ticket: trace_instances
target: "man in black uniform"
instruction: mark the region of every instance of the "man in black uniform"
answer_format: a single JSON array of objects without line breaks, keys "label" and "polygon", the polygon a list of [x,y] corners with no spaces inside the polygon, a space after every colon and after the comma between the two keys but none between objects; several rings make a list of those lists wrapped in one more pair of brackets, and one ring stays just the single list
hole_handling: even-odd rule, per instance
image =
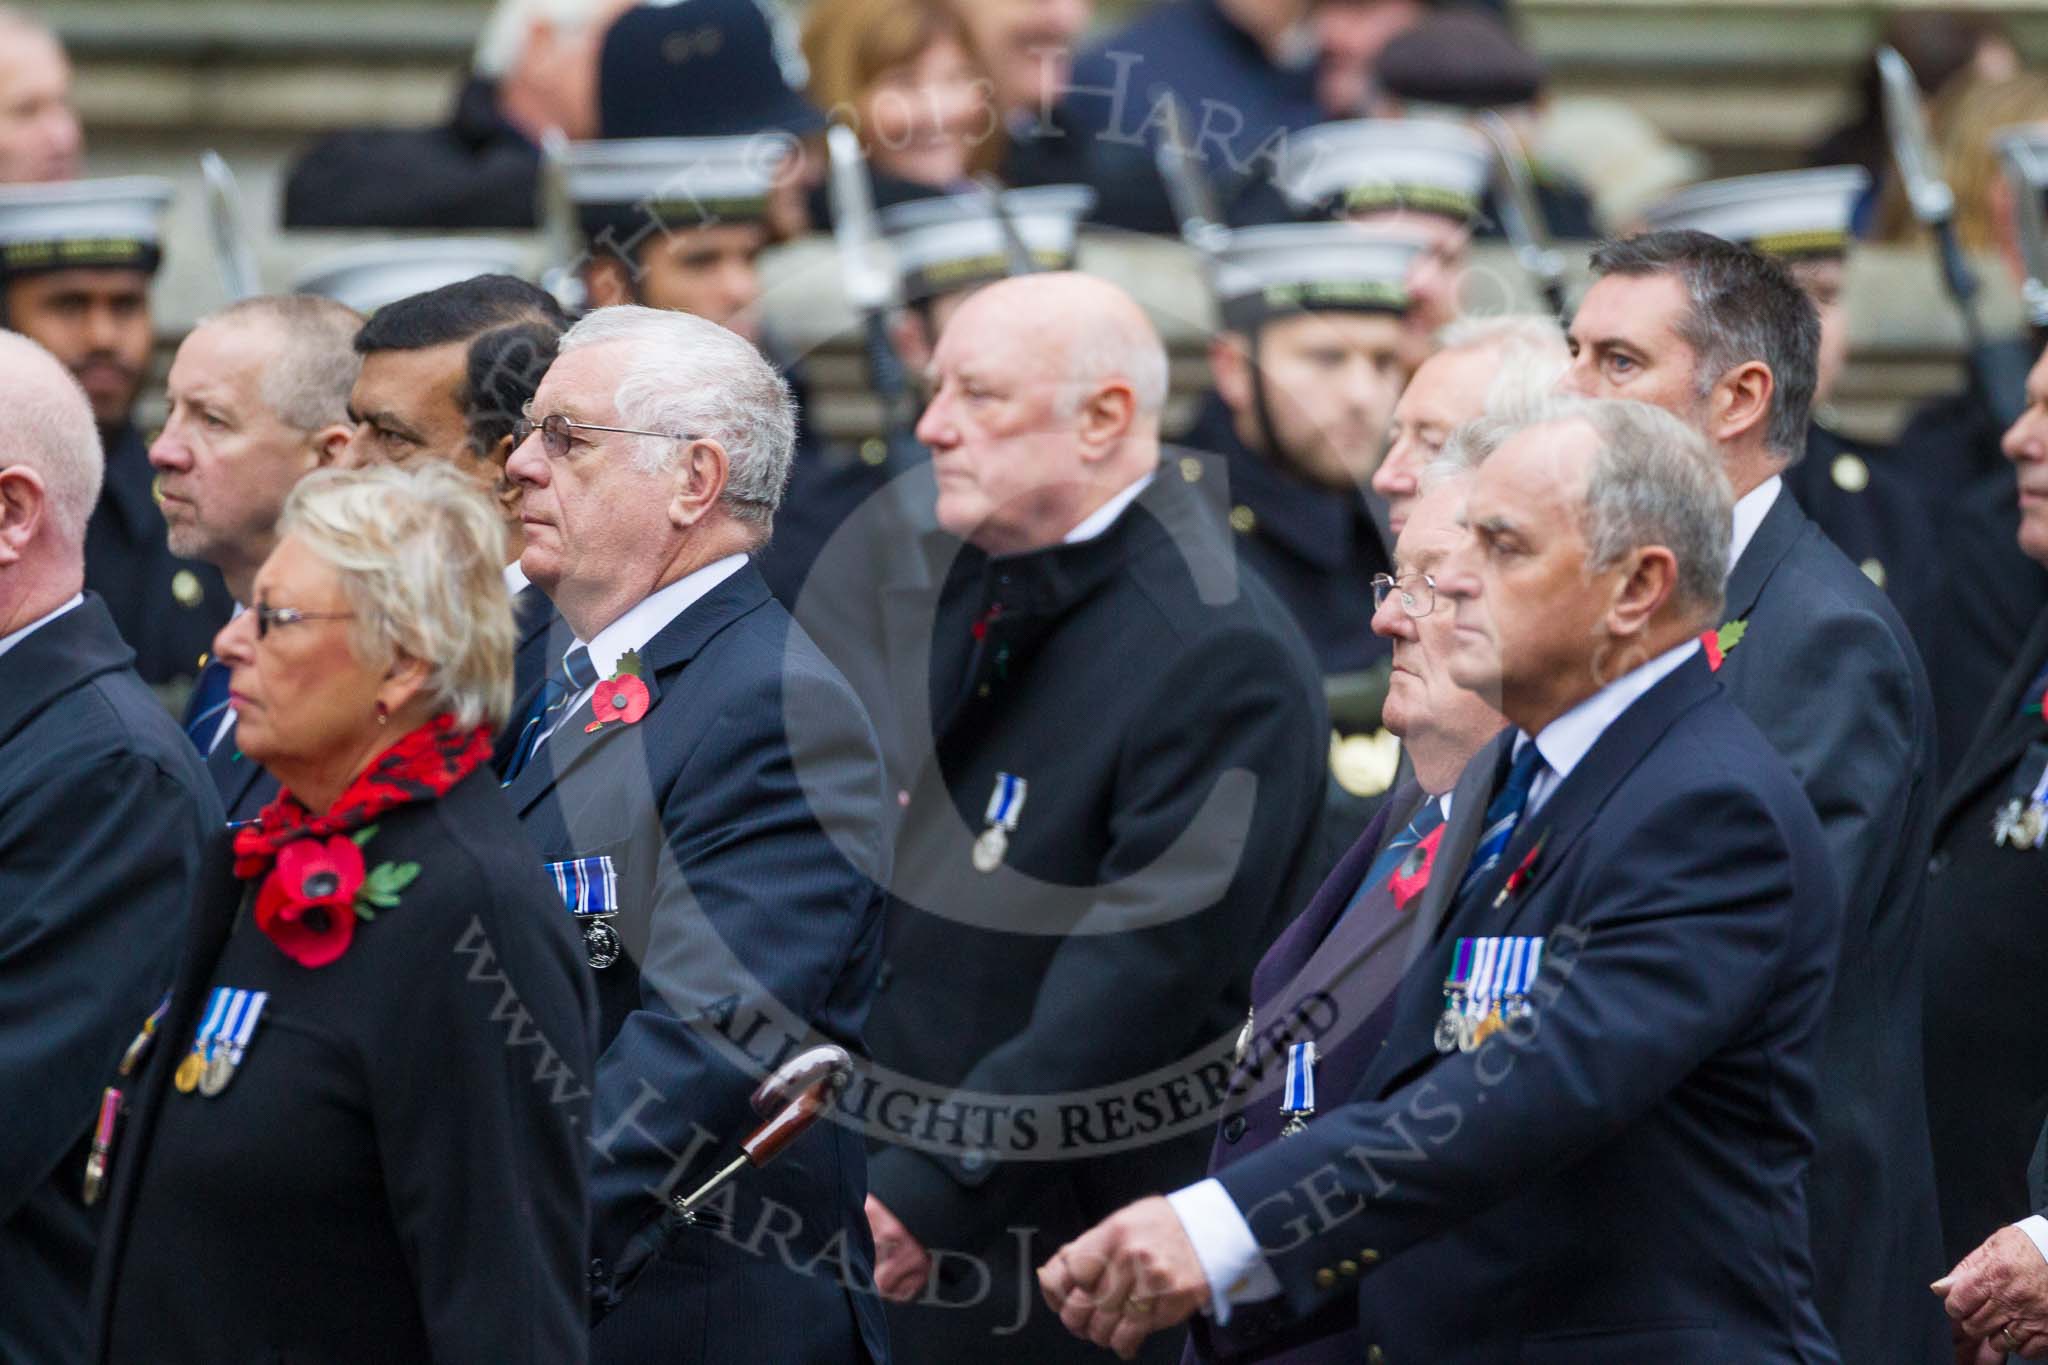
[{"label": "man in black uniform", "polygon": [[[1046,273],[990,285],[962,304],[940,338],[931,369],[936,388],[917,433],[930,450],[938,532],[905,541],[882,581],[863,585],[879,619],[820,619],[825,645],[876,715],[900,814],[883,981],[866,1036],[893,1094],[887,1103],[850,1092],[845,1105],[902,1136],[872,1156],[870,1217],[899,1360],[1090,1359],[1040,1307],[1027,1271],[1055,1245],[1147,1185],[1200,1173],[1215,1113],[1184,1082],[1242,1023],[1251,960],[1288,910],[1281,893],[1317,814],[1328,734],[1313,657],[1283,607],[1254,575],[1239,573],[1228,534],[1179,464],[1161,465],[1157,429],[1166,387],[1165,350],[1140,309],[1116,287],[1075,273]],[[1174,1117],[1133,1118],[1160,1099],[1140,1080],[1184,1062]],[[990,1097],[983,1121],[961,1123],[947,1095]],[[900,1089],[922,1097],[911,1129],[901,1128]],[[831,545],[814,576],[837,579]]]},{"label": "man in black uniform", "polygon": [[97,1103],[129,1040],[170,983],[202,842],[218,829],[221,809],[196,753],[139,680],[102,599],[84,591],[84,545],[103,460],[87,398],[52,357],[20,337],[0,333],[0,386],[9,414],[9,438],[0,463],[0,728],[0,1019],[0,1092],[8,1099],[0,1146],[0,1359],[24,1362],[79,1360],[86,1350],[85,1299],[100,1215],[82,1185]]},{"label": "man in black uniform", "polygon": [[1312,644],[1332,694],[1367,691],[1358,710],[1336,719],[1346,732],[1376,730],[1389,645],[1371,632],[1370,579],[1390,568],[1384,506],[1369,488],[1402,386],[1402,321],[1408,300],[1404,281],[1423,243],[1414,237],[1369,233],[1342,223],[1276,224],[1234,232],[1213,263],[1215,287],[1224,327],[1210,343],[1213,384],[1184,443],[1223,456],[1228,474],[1228,518],[1242,557],[1274,588]]},{"label": "man in black uniform", "polygon": [[[2039,924],[2048,872],[2042,832],[2048,824],[2048,610],[2037,614],[1942,795],[1930,863],[1926,987],[1927,1090],[1945,1247],[1952,1263],[2027,1208],[2027,1159],[2048,1112],[2048,1060],[2016,1021],[2048,961]],[[2027,378],[2027,408],[2005,437],[2005,451],[2017,470],[2018,546],[2037,564],[2048,565],[2048,352]]]},{"label": "man in black uniform", "polygon": [[217,570],[173,556],[156,502],[145,440],[133,423],[133,409],[149,365],[153,340],[149,287],[161,255],[159,219],[172,194],[169,182],[139,177],[0,189],[0,321],[39,342],[71,370],[89,396],[106,455],[104,486],[86,540],[87,586],[102,597],[122,637],[137,654],[136,670],[175,711],[182,708],[214,635],[233,607]]}]

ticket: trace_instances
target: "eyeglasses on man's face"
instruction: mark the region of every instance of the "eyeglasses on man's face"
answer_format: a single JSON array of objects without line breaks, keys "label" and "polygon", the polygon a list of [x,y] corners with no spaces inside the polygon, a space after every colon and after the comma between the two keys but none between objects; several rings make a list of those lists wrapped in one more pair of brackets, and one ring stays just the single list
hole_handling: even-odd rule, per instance
[{"label": "eyeglasses on man's face", "polygon": [[524,444],[537,430],[541,435],[544,452],[549,458],[559,460],[567,457],[576,431],[592,431],[633,435],[687,442],[697,440],[697,436],[625,428],[574,421],[561,414],[550,414],[536,421],[525,411],[514,423],[512,433],[515,448]]},{"label": "eyeglasses on man's face", "polygon": [[1427,617],[1434,610],[1436,586],[1432,575],[1419,573],[1407,574],[1398,578],[1383,573],[1374,576],[1371,582],[1375,610],[1382,608],[1390,595],[1397,596],[1402,611],[1411,618]]}]

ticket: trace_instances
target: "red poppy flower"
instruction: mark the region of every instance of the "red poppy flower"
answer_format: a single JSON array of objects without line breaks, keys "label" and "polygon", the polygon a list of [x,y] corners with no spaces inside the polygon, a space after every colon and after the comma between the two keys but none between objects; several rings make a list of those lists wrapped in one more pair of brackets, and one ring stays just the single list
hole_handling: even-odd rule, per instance
[{"label": "red poppy flower", "polygon": [[288,956],[309,969],[324,966],[339,958],[351,943],[356,916],[353,904],[366,876],[360,847],[348,836],[338,835],[325,840],[303,839],[288,843],[278,850],[276,863],[258,891],[254,912],[255,924]]},{"label": "red poppy flower", "polygon": [[1717,671],[1722,667],[1725,656],[1720,644],[1718,630],[1709,629],[1702,632],[1699,637],[1711,671]]},{"label": "red poppy flower", "polygon": [[592,698],[593,722],[585,729],[594,730],[604,724],[613,722],[632,724],[642,719],[649,708],[651,697],[647,684],[639,677],[628,673],[596,683]]},{"label": "red poppy flower", "polygon": [[1439,824],[1430,834],[1408,850],[1389,877],[1388,884],[1396,909],[1405,910],[1414,898],[1426,885],[1432,872],[1434,860],[1443,836],[1444,826]]}]

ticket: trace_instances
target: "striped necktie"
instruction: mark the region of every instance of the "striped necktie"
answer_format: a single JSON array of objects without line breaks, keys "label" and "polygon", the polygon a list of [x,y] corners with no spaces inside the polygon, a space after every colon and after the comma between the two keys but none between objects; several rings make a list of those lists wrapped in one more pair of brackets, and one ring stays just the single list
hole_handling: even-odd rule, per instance
[{"label": "striped necktie", "polygon": [[1461,901],[1498,863],[1513,837],[1537,775],[1546,765],[1533,740],[1524,744],[1508,770],[1505,781],[1485,812],[1485,832],[1459,885],[1456,900]]},{"label": "striped necktie", "polygon": [[521,733],[502,785],[512,782],[530,761],[542,740],[568,701],[599,681],[585,645],[575,645],[565,653],[561,674],[550,673],[546,678]]},{"label": "striped necktie", "polygon": [[202,756],[209,754],[220,727],[222,715],[230,705],[229,686],[231,669],[216,659],[209,659],[202,668],[188,703],[184,724],[185,731]]}]

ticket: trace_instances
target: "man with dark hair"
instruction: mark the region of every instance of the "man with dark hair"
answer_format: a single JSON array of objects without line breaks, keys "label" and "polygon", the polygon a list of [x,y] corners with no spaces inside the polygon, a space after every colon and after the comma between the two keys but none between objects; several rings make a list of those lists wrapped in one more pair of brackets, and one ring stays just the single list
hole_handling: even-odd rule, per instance
[{"label": "man with dark hair", "polygon": [[379,309],[355,337],[354,348],[363,363],[350,397],[347,415],[355,427],[340,462],[346,465],[429,458],[446,460],[478,480],[499,500],[511,532],[505,576],[520,625],[515,678],[522,689],[545,673],[546,637],[555,612],[544,594],[529,583],[519,564],[524,538],[517,512],[517,493],[503,472],[515,443],[512,428],[553,361],[556,344],[569,321],[554,297],[536,286],[509,275],[481,275],[404,298]]},{"label": "man with dark hair", "polygon": [[1585,396],[1637,399],[1664,407],[1700,430],[1717,449],[1735,494],[1733,551],[1722,624],[1702,637],[1722,685],[1789,762],[1821,820],[1845,906],[1836,988],[1828,1009],[1815,1124],[1817,1146],[1809,1179],[1817,1301],[1847,1360],[1937,1359],[1947,1335],[1923,1296],[1941,1263],[1924,1092],[1919,982],[1923,883],[1934,815],[1933,702],[1918,652],[1890,602],[1799,509],[1780,475],[1803,452],[1817,375],[1820,323],[1813,304],[1783,262],[1697,231],[1663,231],[1605,244],[1591,256],[1594,281],[1571,324],[1565,388]]},{"label": "man with dark hair", "polygon": [[29,336],[59,359],[86,390],[106,455],[104,486],[86,534],[86,586],[101,596],[123,640],[136,652],[135,670],[175,710],[185,702],[216,631],[228,618],[233,603],[217,571],[205,564],[176,557],[167,543],[165,522],[153,497],[153,476],[133,414],[150,362],[153,339],[150,287],[161,260],[161,216],[171,197],[170,183],[145,176],[0,188],[0,324]]}]

